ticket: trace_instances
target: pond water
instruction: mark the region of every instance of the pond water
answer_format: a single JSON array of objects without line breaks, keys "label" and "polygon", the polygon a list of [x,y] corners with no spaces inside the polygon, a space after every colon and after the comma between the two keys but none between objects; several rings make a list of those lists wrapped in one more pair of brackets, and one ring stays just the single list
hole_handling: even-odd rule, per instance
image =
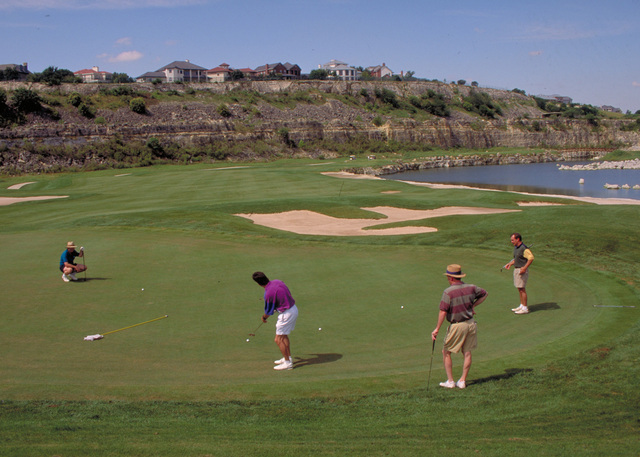
[{"label": "pond water", "polygon": [[[605,184],[617,184],[621,186],[627,184],[632,187],[640,184],[640,170],[623,169],[585,170],[578,171],[570,170],[560,170],[557,163],[537,163],[533,164],[498,165],[443,168],[410,171],[384,176],[385,179],[433,183],[452,184],[519,192],[605,198],[626,198],[640,200],[640,189],[604,189]],[[563,162],[559,165],[585,164],[590,162]],[[579,183],[580,179],[584,179],[584,184]]]}]

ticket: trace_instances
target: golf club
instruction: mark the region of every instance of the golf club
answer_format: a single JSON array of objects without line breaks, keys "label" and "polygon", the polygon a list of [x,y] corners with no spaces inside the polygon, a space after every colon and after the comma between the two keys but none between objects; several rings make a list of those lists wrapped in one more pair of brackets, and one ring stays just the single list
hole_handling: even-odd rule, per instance
[{"label": "golf club", "polygon": [[114,333],[142,325],[163,319],[168,317],[168,315],[164,315],[164,316],[136,324],[129,326],[116,330],[110,331],[102,334],[88,335],[83,339],[87,341],[92,341],[102,339],[106,335]]},{"label": "golf club", "polygon": [[85,268],[84,271],[84,277],[83,282],[85,282],[87,281],[86,268],[86,254],[84,251],[84,247],[81,247],[80,249],[83,254],[83,264]]},{"label": "golf club", "polygon": [[433,358],[435,346],[436,339],[433,339],[432,346],[432,350],[430,364],[428,376],[427,387],[427,392],[429,389],[430,379],[432,368]]},{"label": "golf club", "polygon": [[259,328],[263,325],[264,322],[261,322],[259,326],[251,333],[249,333],[249,336],[255,336],[255,334]]}]

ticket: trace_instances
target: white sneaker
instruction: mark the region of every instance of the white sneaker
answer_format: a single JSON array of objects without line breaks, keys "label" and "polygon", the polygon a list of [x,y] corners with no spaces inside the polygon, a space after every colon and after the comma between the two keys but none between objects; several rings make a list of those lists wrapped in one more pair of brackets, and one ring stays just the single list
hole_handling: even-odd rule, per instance
[{"label": "white sneaker", "polygon": [[62,280],[65,282],[69,282],[70,280],[63,272],[62,276]]},{"label": "white sneaker", "polygon": [[274,361],[274,364],[278,365],[283,363],[285,362],[285,358],[284,357],[282,358]]},{"label": "white sneaker", "polygon": [[442,387],[448,388],[452,388],[456,387],[456,385],[455,381],[447,381],[445,382],[441,382],[439,385]]},{"label": "white sneaker", "polygon": [[460,380],[456,382],[456,387],[460,388],[461,389],[465,389],[466,387],[466,383],[467,382]]},{"label": "white sneaker", "polygon": [[290,361],[285,361],[280,364],[279,364],[274,367],[275,370],[289,370],[293,369],[293,363]]},{"label": "white sneaker", "polygon": [[74,272],[69,275],[69,276],[72,281],[76,281],[78,280],[76,276],[75,272]]},{"label": "white sneaker", "polygon": [[516,308],[511,309],[512,312],[515,312],[521,310],[523,307],[523,305],[521,304]]},{"label": "white sneaker", "polygon": [[528,314],[529,312],[528,307],[524,307],[524,306],[519,310],[515,311],[515,314]]}]

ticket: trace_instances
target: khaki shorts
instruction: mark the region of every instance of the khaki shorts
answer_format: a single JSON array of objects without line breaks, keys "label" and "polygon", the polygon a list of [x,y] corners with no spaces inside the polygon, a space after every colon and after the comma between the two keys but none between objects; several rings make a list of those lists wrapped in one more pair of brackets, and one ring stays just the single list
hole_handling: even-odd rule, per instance
[{"label": "khaki shorts", "polygon": [[528,269],[522,276],[519,272],[520,272],[520,268],[515,268],[514,271],[514,277],[513,275],[514,282],[514,286],[517,288],[525,288],[528,280],[529,273]]},{"label": "khaki shorts", "polygon": [[477,324],[473,318],[464,322],[451,324],[448,328],[443,347],[446,351],[454,353],[465,352],[469,352],[477,347]]}]

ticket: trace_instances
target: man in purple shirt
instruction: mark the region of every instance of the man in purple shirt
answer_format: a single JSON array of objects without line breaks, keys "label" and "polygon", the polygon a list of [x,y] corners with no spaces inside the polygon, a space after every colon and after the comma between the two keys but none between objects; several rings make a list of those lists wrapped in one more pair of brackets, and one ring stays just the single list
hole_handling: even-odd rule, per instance
[{"label": "man in purple shirt", "polygon": [[[466,388],[466,380],[472,361],[471,351],[477,347],[477,325],[473,317],[475,313],[474,308],[485,300],[488,294],[485,290],[472,284],[466,284],[460,280],[467,275],[462,273],[460,265],[453,264],[448,266],[445,274],[450,285],[444,292],[439,307],[439,314],[437,326],[432,333],[432,340],[436,340],[439,330],[445,319],[450,323],[443,346],[443,357],[445,369],[448,380],[443,382],[439,385],[446,388]],[[453,378],[451,352],[458,353],[462,350],[464,357],[464,362],[462,375],[459,381],[455,382]]]},{"label": "man in purple shirt", "polygon": [[273,315],[276,310],[278,313],[275,341],[281,352],[283,357],[275,362],[274,370],[289,370],[293,368],[293,362],[290,349],[289,333],[294,329],[298,315],[298,311],[293,298],[288,288],[284,282],[280,280],[269,280],[263,272],[255,272],[252,277],[255,282],[265,289],[264,296],[264,313],[262,317],[262,322],[266,323],[269,316]]}]

